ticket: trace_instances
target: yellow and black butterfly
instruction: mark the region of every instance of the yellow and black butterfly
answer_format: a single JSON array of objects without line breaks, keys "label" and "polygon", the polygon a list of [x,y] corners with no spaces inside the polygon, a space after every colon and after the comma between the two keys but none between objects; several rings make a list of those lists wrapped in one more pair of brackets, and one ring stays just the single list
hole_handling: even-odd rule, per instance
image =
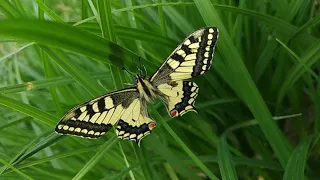
[{"label": "yellow and black butterfly", "polygon": [[67,112],[56,126],[55,131],[62,134],[68,134],[90,138],[97,138],[103,135],[111,129],[113,125],[117,123],[116,128],[116,132],[119,138],[133,140],[139,144],[142,138],[151,133],[156,124],[149,116],[147,110],[147,103],[154,100],[158,97],[164,101],[171,117],[180,116],[189,111],[197,111],[194,106],[195,100],[198,94],[198,86],[193,82],[184,80],[206,73],[211,67],[215,46],[218,38],[218,29],[215,27],[204,27],[194,32],[185,39],[171,54],[155,73],[148,79],[140,75],[136,75],[136,86],[109,93],[79,105]]}]

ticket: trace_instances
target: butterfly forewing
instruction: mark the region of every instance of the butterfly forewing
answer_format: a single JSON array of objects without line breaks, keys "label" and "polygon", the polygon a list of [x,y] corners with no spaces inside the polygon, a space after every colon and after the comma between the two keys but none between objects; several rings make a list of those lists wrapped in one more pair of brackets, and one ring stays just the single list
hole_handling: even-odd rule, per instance
[{"label": "butterfly forewing", "polygon": [[137,101],[139,97],[139,91],[135,88],[129,88],[118,91],[110,93],[100,97],[94,99],[83,104],[79,105],[72,109],[64,115],[56,127],[56,132],[63,134],[68,134],[85,137],[91,138],[95,138],[99,137],[103,135],[110,130],[113,125],[119,120],[121,116],[130,105],[133,101]]},{"label": "butterfly forewing", "polygon": [[202,74],[208,71],[211,66],[212,62],[215,45],[218,38],[218,29],[215,27],[205,27],[196,31],[190,35],[176,48],[162,65],[150,78],[151,83],[156,86],[173,81],[188,79]]}]

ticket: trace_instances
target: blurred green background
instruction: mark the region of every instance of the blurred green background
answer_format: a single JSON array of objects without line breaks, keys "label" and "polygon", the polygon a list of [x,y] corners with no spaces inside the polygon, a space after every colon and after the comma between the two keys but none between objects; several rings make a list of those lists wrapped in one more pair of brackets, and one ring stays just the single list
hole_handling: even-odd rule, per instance
[{"label": "blurred green background", "polygon": [[[128,179],[132,180],[195,179],[271,179],[319,179],[320,153],[319,137],[320,127],[320,106],[319,59],[320,54],[319,27],[319,0],[197,0],[191,1],[135,0],[1,0],[0,8],[0,179]],[[118,140],[113,129],[100,139],[92,140],[69,136],[61,136],[54,133],[54,127],[65,112],[78,104],[111,91],[126,87],[128,83],[133,83],[134,79],[120,68],[125,67],[133,73],[137,73],[138,57],[142,57],[149,76],[156,70],[176,46],[190,33],[203,26],[217,26],[220,32],[212,68],[204,75],[193,79],[200,88],[196,104],[200,114],[190,112],[182,117],[171,119],[160,100],[149,106],[149,112],[158,125],[149,136],[143,139],[140,147],[128,140]]]}]

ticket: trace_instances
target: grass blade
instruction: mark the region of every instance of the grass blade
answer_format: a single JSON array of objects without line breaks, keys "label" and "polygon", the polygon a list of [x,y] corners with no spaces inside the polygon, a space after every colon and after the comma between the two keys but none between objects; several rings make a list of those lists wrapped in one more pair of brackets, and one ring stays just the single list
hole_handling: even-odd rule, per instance
[{"label": "grass blade", "polygon": [[277,104],[281,103],[284,97],[287,92],[294,84],[312,65],[318,61],[318,59],[320,56],[319,51],[320,53],[320,40],[319,40],[313,44],[301,57],[299,63],[295,64],[289,72],[284,81],[284,82],[280,88],[277,101]]},{"label": "grass blade", "polygon": [[43,46],[40,46],[42,50],[43,50],[54,60],[76,81],[94,97],[102,94],[106,92],[105,91],[103,87],[101,87],[95,79],[91,77],[82,69],[75,64],[71,62],[69,58],[64,52],[57,50],[51,49],[47,47]]},{"label": "grass blade", "polygon": [[96,163],[98,163],[99,159],[100,161],[102,156],[103,157],[105,153],[107,153],[110,148],[119,140],[117,137],[115,137],[106,142],[102,145],[97,153],[92,157],[74,177],[73,179],[76,180],[80,179],[89,171],[93,168]]},{"label": "grass blade", "polygon": [[6,162],[2,159],[0,159],[0,162],[5,165],[9,167],[14,171],[16,172],[23,177],[30,180],[32,180],[34,179],[30,177],[19,170],[12,166],[8,163]]},{"label": "grass blade", "polygon": [[181,147],[188,155],[197,165],[210,179],[219,179],[203,164],[197,157],[183,142],[171,128],[164,120],[159,113],[158,115],[157,113],[157,119],[159,119],[162,124],[169,133]]},{"label": "grass blade", "polygon": [[[133,52],[107,40],[75,27],[70,26],[70,25],[53,22],[46,21],[32,20],[1,20],[0,23],[1,23],[0,36],[2,38],[11,38],[22,41],[29,41],[34,42],[38,44],[45,45],[52,47],[59,48],[79,53],[87,56],[92,57],[104,63],[109,62],[114,65],[120,67],[126,67],[131,70],[135,69],[135,67],[125,66],[129,64],[124,64],[125,59],[130,62],[133,58],[138,58]],[[51,31],[47,31],[48,28]],[[81,36],[81,39],[77,38]]]},{"label": "grass blade", "polygon": [[219,166],[220,172],[223,180],[234,180],[238,179],[233,163],[233,160],[231,159],[229,150],[228,145],[226,141],[226,137],[224,136],[222,136],[219,142],[218,150]]},{"label": "grass blade", "polygon": [[15,110],[24,114],[28,116],[30,116],[38,120],[43,123],[48,125],[52,127],[56,124],[56,120],[60,119],[44,111],[30,105],[25,104],[21,102],[4,96],[0,95],[0,105],[2,105],[11,109]]},{"label": "grass blade", "polygon": [[302,140],[294,150],[291,155],[285,170],[285,174],[284,175],[283,180],[298,180],[305,179],[304,176],[304,171],[307,159],[307,155],[309,147],[310,146],[312,141],[312,137],[310,136]]},{"label": "grass blade", "polygon": [[253,115],[259,123],[260,126],[268,141],[275,152],[281,163],[284,167],[288,160],[291,149],[288,143],[275,123],[272,119],[271,115],[268,109],[256,87],[245,66],[242,59],[239,54],[225,28],[218,14],[215,10],[210,1],[204,0],[194,1],[202,16],[207,25],[215,25],[220,28],[218,47],[219,51],[221,52],[225,59],[227,68],[230,74],[234,80],[232,84],[234,84],[233,88],[236,94],[246,103]]}]

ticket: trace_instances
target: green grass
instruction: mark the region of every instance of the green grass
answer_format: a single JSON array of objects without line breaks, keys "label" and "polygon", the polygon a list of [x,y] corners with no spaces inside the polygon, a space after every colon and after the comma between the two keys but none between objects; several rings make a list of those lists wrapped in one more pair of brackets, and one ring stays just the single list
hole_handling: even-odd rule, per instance
[{"label": "green grass", "polygon": [[[129,179],[133,180],[148,179],[160,180],[165,179],[256,179],[260,177],[267,179],[318,179],[320,175],[318,169],[320,162],[320,146],[318,142],[320,129],[320,90],[318,61],[320,56],[319,7],[311,0],[300,1],[284,0],[267,1],[263,0],[249,1],[222,0],[216,1],[203,0],[185,1],[135,1],[131,0],[117,1],[83,0],[79,1],[55,0],[3,0],[0,5],[0,179]],[[182,117],[171,119],[162,103],[156,102],[149,108],[149,112],[158,125],[149,136],[143,139],[140,148],[133,142],[118,139],[113,129],[100,139],[92,140],[68,136],[61,136],[54,133],[54,128],[62,115],[75,105],[111,91],[126,87],[126,83],[132,83],[133,79],[125,72],[120,69],[123,67],[136,74],[139,57],[143,57],[143,62],[150,75],[157,69],[170,53],[188,34],[203,26],[217,26],[220,32],[212,69],[204,75],[193,79],[201,89],[196,105],[200,114],[188,113]]]}]

